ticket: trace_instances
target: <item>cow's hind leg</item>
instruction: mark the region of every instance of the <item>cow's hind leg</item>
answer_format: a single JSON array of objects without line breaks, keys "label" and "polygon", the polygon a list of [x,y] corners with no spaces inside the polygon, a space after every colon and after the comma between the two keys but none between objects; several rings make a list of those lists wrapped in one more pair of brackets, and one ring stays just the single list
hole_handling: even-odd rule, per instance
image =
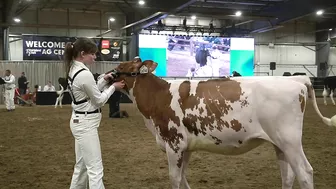
[{"label": "cow's hind leg", "polygon": [[184,152],[183,156],[182,169],[182,182],[181,184],[182,188],[186,189],[190,189],[190,187],[187,180],[186,175],[186,171],[188,167],[190,158],[191,156],[191,152],[186,152],[188,151]]},{"label": "cow's hind leg", "polygon": [[168,145],[167,144],[166,149],[167,156],[169,168],[169,176],[171,181],[172,187],[172,189],[180,189],[180,186],[182,179],[183,161],[185,152],[180,148],[181,149],[176,150],[170,149],[172,148]]},{"label": "cow's hind leg", "polygon": [[56,98],[55,108],[57,108],[58,103],[59,99],[59,97]]},{"label": "cow's hind leg", "polygon": [[323,98],[324,100],[324,104],[327,105],[327,101],[328,91],[325,87],[322,93]]},{"label": "cow's hind leg", "polygon": [[294,172],[297,177],[301,189],[314,189],[313,178],[313,169],[309,162],[308,161],[304,153],[301,141],[301,137],[298,137],[294,135],[290,135],[286,137],[292,137],[284,139],[280,145],[278,145],[279,149],[283,152],[288,162],[291,166]]},{"label": "cow's hind leg", "polygon": [[282,189],[292,189],[293,184],[295,179],[295,174],[292,169],[289,163],[286,158],[284,153],[278,147],[274,145],[275,150],[278,162],[280,167],[282,182]]},{"label": "cow's hind leg", "polygon": [[61,94],[59,101],[59,104],[62,109],[62,105],[63,95],[65,94]]},{"label": "cow's hind leg", "polygon": [[330,92],[330,98],[333,104],[334,106],[335,104],[335,100],[334,102],[333,95],[334,89],[331,89]]},{"label": "cow's hind leg", "polygon": [[[273,130],[270,129],[270,127],[265,127],[269,132],[267,133],[271,140],[273,144],[277,146],[281,151],[279,154],[278,158],[282,156],[282,152],[286,160],[290,165],[292,169],[295,174],[301,189],[314,189],[313,176],[313,169],[307,159],[303,150],[302,143],[303,114],[301,109],[301,105],[297,103],[296,109],[292,112],[281,114],[277,114],[276,116],[279,121],[277,122],[271,122],[265,123],[272,126]],[[282,179],[290,182],[290,175]]]},{"label": "cow's hind leg", "polygon": [[306,157],[301,146],[300,149],[295,149],[293,148],[286,150],[285,155],[290,163],[292,167],[293,170],[297,176],[299,184],[302,189],[314,189],[313,176],[313,169]]}]

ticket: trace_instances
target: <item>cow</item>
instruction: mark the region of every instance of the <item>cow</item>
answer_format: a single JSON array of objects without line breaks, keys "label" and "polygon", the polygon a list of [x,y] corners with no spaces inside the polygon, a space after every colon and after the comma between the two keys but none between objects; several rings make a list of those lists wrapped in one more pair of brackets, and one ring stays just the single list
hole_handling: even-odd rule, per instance
[{"label": "cow", "polygon": [[291,189],[296,176],[301,187],[305,189],[313,189],[313,169],[305,155],[302,144],[302,137],[303,119],[308,96],[310,97],[317,115],[322,119],[323,123],[329,126],[336,126],[336,115],[331,118],[323,117],[318,108],[314,90],[308,76],[285,77],[281,76],[237,77],[212,79],[204,80],[164,80],[152,74],[158,65],[155,61],[147,60],[142,62],[140,57],[131,61],[127,61],[118,65],[114,71],[117,75],[116,81],[125,80],[125,87],[121,91],[129,97],[142,115],[146,126],[154,136],[158,145],[162,151],[166,153],[168,161],[170,181],[173,189],[186,188],[190,189],[186,176],[187,166],[192,153],[198,150],[227,155],[237,155],[245,153],[257,147],[266,141],[273,144],[280,167],[282,179],[282,188]]},{"label": "cow", "polygon": [[322,93],[322,95],[324,98],[324,104],[327,105],[327,98],[329,91],[330,93],[330,98],[334,106],[335,104],[335,102],[333,98],[334,91],[336,87],[336,76],[328,76],[330,77],[325,77],[324,80],[324,89]]},{"label": "cow", "polygon": [[59,76],[58,81],[60,88],[60,90],[56,91],[56,93],[58,97],[56,98],[55,107],[56,109],[58,104],[62,109],[62,103],[64,95],[64,92],[68,92],[68,84],[66,79],[62,77],[60,77]]},{"label": "cow", "polygon": [[[62,109],[62,101],[64,96],[64,92],[69,92],[68,87],[67,79],[63,77],[59,77],[58,79],[59,87],[60,85],[60,90],[58,91],[56,91],[57,96],[55,104],[55,107],[56,109],[58,104]],[[97,81],[99,76],[102,74],[96,73],[94,74],[93,74],[95,81]]]},{"label": "cow", "polygon": [[6,83],[0,76],[0,85],[2,85]]}]

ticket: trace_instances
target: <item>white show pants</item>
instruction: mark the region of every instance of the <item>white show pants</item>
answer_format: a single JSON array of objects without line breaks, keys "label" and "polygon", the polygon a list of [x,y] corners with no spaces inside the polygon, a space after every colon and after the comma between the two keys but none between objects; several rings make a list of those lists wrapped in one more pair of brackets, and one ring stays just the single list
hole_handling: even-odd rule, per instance
[{"label": "white show pants", "polygon": [[15,109],[14,98],[15,90],[14,88],[12,89],[5,89],[5,102],[6,108],[7,110],[11,110]]},{"label": "white show pants", "polygon": [[87,183],[89,180],[89,189],[104,189],[103,178],[103,168],[100,143],[98,133],[98,128],[102,117],[101,113],[87,114],[73,114],[70,120],[70,125],[71,131],[75,139],[75,143],[76,165],[75,163],[70,189],[86,189]]}]

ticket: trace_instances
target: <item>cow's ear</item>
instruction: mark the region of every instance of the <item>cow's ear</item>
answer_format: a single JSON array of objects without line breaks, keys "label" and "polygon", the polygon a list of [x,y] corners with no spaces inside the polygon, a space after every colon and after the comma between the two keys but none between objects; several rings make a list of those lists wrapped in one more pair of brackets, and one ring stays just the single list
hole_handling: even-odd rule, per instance
[{"label": "cow's ear", "polygon": [[145,60],[142,64],[148,68],[148,72],[152,73],[150,72],[152,72],[157,68],[158,64],[155,62],[151,60]]}]

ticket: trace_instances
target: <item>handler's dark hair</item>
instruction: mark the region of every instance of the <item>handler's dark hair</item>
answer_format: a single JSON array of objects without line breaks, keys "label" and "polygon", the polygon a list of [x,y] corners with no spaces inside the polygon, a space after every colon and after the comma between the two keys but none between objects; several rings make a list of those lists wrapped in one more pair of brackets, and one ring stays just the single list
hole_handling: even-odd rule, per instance
[{"label": "handler's dark hair", "polygon": [[68,77],[72,61],[79,56],[82,51],[86,54],[96,53],[98,49],[97,45],[95,43],[92,39],[88,38],[78,38],[75,42],[71,43],[72,42],[68,42],[65,47],[64,57],[66,77],[67,79]]}]

